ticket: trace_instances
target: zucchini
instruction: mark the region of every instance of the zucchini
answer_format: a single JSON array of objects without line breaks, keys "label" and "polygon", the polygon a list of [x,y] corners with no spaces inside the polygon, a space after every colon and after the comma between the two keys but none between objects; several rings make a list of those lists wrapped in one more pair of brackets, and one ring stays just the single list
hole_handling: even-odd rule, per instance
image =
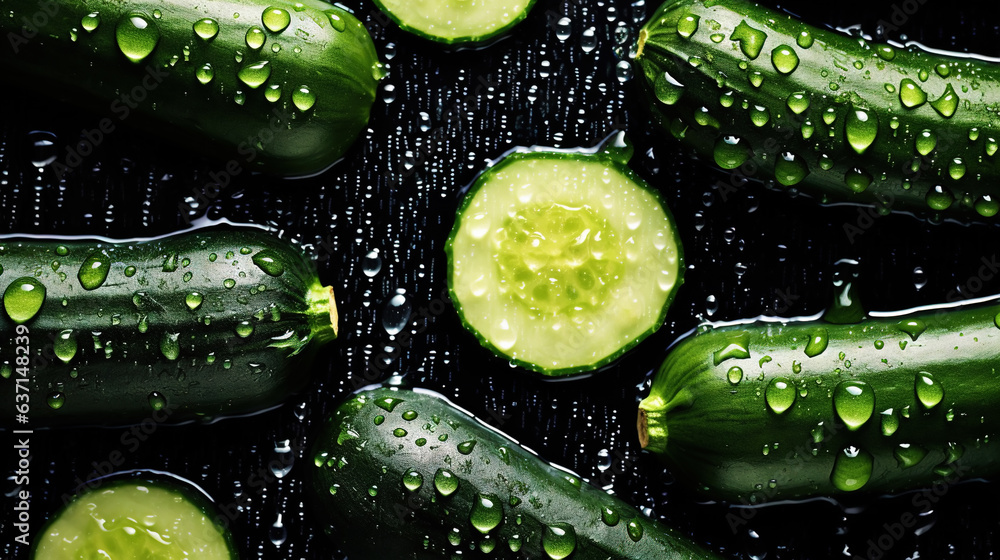
[{"label": "zucchini", "polygon": [[847,325],[819,319],[706,326],[674,347],[654,377],[648,396],[639,404],[638,429],[642,447],[662,457],[679,477],[714,498],[747,503],[821,496],[894,492],[998,472],[1000,449],[996,441],[1000,426],[1000,353],[1000,303],[922,308],[903,314],[886,314]]},{"label": "zucchini", "polygon": [[563,376],[593,370],[617,358],[660,326],[683,276],[682,247],[671,215],[657,193],[626,166],[633,150],[620,133],[597,148],[586,151],[558,151],[543,148],[515,151],[497,161],[475,181],[458,209],[457,218],[446,245],[449,262],[449,290],[464,325],[487,347],[500,356],[546,376]]},{"label": "zucchini", "polygon": [[217,520],[211,504],[193,490],[157,477],[148,479],[133,478],[109,481],[84,491],[63,507],[34,539],[32,557],[37,560],[74,560],[86,558],[124,560],[184,560],[190,558],[205,560],[236,560],[238,556],[230,534]]},{"label": "zucchini", "polygon": [[[72,423],[97,424],[137,423],[149,419],[179,421],[248,413],[277,405],[307,382],[308,366],[320,346],[336,337],[336,309],[331,288],[322,286],[312,263],[295,247],[260,230],[245,228],[201,231],[135,242],[72,238],[0,238],[0,287],[3,291],[0,329],[7,341],[0,349],[0,398],[24,408],[32,426]],[[13,406],[3,417],[5,426],[14,424]]]},{"label": "zucchini", "polygon": [[403,30],[429,40],[449,45],[465,45],[480,44],[502,36],[527,16],[536,0],[493,0],[486,2],[471,0],[374,0],[376,5]]},{"label": "zucchini", "polygon": [[0,58],[9,82],[34,87],[42,93],[109,113],[54,165],[60,175],[72,169],[124,121],[141,123],[150,132],[231,160],[230,167],[291,176],[316,174],[339,160],[366,125],[382,70],[371,38],[361,22],[342,8],[317,0],[292,3],[281,0],[229,0],[210,2],[187,0],[125,3],[113,0],[6,0],[0,19],[0,30],[12,52]]},{"label": "zucchini", "polygon": [[427,559],[472,556],[557,560],[568,557],[578,560],[655,558],[665,560],[719,558],[676,531],[642,515],[635,508],[549,463],[435,394],[423,391],[395,390],[383,387],[355,394],[335,411],[324,425],[311,451],[315,464],[310,473],[313,503],[325,530],[351,558]]},{"label": "zucchini", "polygon": [[646,99],[661,127],[716,165],[744,177],[756,176],[827,202],[843,201],[873,205],[883,212],[899,210],[965,221],[996,217],[1000,208],[1000,116],[994,108],[1000,103],[1000,65],[965,55],[947,56],[913,46],[873,43],[864,38],[809,26],[790,15],[741,0],[720,1],[678,0],[664,3],[641,30],[634,61]]}]

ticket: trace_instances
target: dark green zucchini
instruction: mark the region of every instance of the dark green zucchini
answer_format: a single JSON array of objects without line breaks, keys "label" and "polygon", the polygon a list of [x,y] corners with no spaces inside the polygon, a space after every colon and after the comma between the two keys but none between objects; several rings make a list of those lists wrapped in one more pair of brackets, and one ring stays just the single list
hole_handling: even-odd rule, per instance
[{"label": "dark green zucchini", "polygon": [[55,560],[104,559],[183,560],[194,558],[201,560],[236,560],[238,555],[230,533],[219,523],[213,505],[193,489],[164,478],[131,478],[100,481],[79,494],[56,514],[36,536],[33,542],[32,558],[36,560]]},{"label": "dark green zucchini", "polygon": [[89,105],[106,114],[53,164],[61,174],[72,169],[123,122],[138,122],[155,135],[172,138],[186,148],[193,146],[229,160],[239,169],[252,169],[280,175],[308,175],[324,170],[341,157],[366,125],[382,71],[372,40],[361,22],[344,9],[319,1],[250,0],[137,2],[66,0],[8,0],[0,17],[0,33],[5,39],[0,64],[5,73],[5,84],[34,88],[47,95]]},{"label": "dark green zucchini", "polygon": [[911,47],[872,43],[860,37],[809,26],[785,13],[772,11],[744,0],[716,1],[680,0],[665,2],[641,30],[635,60],[647,101],[661,127],[716,165],[744,177],[762,178],[829,202],[844,201],[875,205],[882,211],[901,210],[958,219],[994,218],[1000,210],[1000,127],[1000,65],[970,57],[946,56]]},{"label": "dark green zucchini", "polygon": [[140,422],[149,418],[173,422],[247,413],[278,405],[308,380],[310,363],[320,346],[336,337],[336,309],[331,288],[321,285],[313,265],[297,248],[259,229],[201,230],[134,243],[86,239],[0,238],[0,287],[3,291],[0,325],[5,341],[0,348],[0,399],[13,404],[3,413],[3,425],[18,427],[23,413],[31,427],[53,424],[119,424]]},{"label": "dark green zucchini", "polygon": [[865,319],[855,324],[836,324],[823,320],[751,323],[703,328],[673,348],[654,378],[649,395],[640,402],[638,422],[639,438],[644,448],[662,456],[676,474],[712,497],[745,503],[858,493],[895,492],[957,479],[995,474],[1000,468],[1000,448],[997,441],[1000,420],[1000,304],[917,310],[907,314]]},{"label": "dark green zucchini", "polygon": [[584,482],[572,474],[550,464],[438,396],[429,393],[381,388],[357,394],[341,405],[323,427],[311,451],[315,467],[311,471],[314,503],[324,528],[351,558],[425,559],[475,557],[548,559],[708,559],[719,558],[675,531],[646,517],[624,502]]}]

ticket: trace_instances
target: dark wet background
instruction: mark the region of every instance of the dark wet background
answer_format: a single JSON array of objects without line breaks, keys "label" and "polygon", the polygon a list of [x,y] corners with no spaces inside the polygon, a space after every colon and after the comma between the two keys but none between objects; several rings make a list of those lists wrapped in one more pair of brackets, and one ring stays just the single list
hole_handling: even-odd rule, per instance
[{"label": "dark wet background", "polygon": [[[869,545],[905,514],[920,514],[918,525],[897,538],[883,558],[988,558],[998,534],[998,485],[979,481],[948,488],[927,512],[912,494],[891,498],[857,498],[850,503],[783,504],[742,512],[689,495],[653,458],[639,452],[634,430],[635,406],[648,373],[662,360],[668,345],[703,319],[726,320],[769,314],[789,317],[816,313],[828,305],[837,260],[858,259],[861,297],[870,310],[890,310],[1000,292],[1000,278],[978,280],[982,260],[998,258],[1000,229],[929,224],[902,214],[875,219],[853,206],[827,208],[752,184],[725,194],[712,186],[729,177],[692,158],[652,128],[623,61],[641,23],[657,6],[656,1],[540,1],[512,36],[482,51],[449,52],[384,25],[370,2],[344,1],[368,24],[391,74],[382,84],[368,131],[343,162],[317,178],[290,181],[260,176],[237,175],[211,206],[192,204],[194,196],[226,162],[201,159],[122,124],[73,173],[57,178],[52,165],[36,167],[51,155],[59,157],[107,114],[60,105],[5,80],[0,131],[0,233],[51,233],[129,237],[165,234],[186,227],[186,219],[204,217],[271,225],[318,258],[322,279],[335,287],[342,316],[340,339],[325,350],[308,389],[275,412],[203,426],[159,427],[137,446],[121,429],[36,432],[30,492],[35,531],[77,484],[118,450],[125,460],[113,470],[152,469],[168,471],[197,483],[234,517],[231,527],[243,558],[340,559],[306,507],[304,449],[319,422],[347,391],[394,374],[405,374],[411,384],[438,390],[551,460],[568,467],[732,558],[835,558],[868,555]],[[461,326],[443,293],[447,276],[443,244],[452,223],[459,192],[488,161],[519,145],[591,146],[616,128],[625,128],[637,148],[631,167],[662,191],[677,220],[688,263],[685,283],[664,327],[624,359],[592,378],[558,383],[544,382],[489,355]],[[816,24],[859,25],[870,34],[886,21],[888,38],[908,37],[931,46],[1000,55],[1000,31],[992,4],[926,0],[811,2],[802,0],[781,5]],[[5,498],[0,513],[5,558],[26,558],[27,551],[12,544],[10,527],[15,456],[6,433],[0,439]],[[407,345],[390,336],[410,309]],[[860,226],[863,234],[847,235],[844,225]],[[732,512],[744,521],[731,528]]]}]

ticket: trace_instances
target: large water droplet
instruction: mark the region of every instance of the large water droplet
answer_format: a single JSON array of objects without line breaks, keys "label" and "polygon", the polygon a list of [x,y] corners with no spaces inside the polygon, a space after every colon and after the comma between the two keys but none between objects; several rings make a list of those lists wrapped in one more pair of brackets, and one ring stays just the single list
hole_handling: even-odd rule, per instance
[{"label": "large water droplet", "polygon": [[470,522],[480,533],[487,534],[499,525],[503,518],[503,510],[501,500],[496,496],[489,494],[478,494],[475,499],[470,514]]},{"label": "large water droplet", "polygon": [[850,380],[840,382],[834,390],[833,403],[838,416],[848,429],[852,431],[856,430],[865,424],[871,417],[874,411],[875,401],[875,393],[871,386],[861,381]]},{"label": "large water droplet", "polygon": [[284,265],[277,253],[269,249],[266,249],[253,256],[252,261],[256,265],[263,271],[270,276],[277,277],[281,276],[285,270]]},{"label": "large water droplet", "polygon": [[762,49],[767,37],[765,33],[750,26],[745,21],[741,21],[736,27],[730,37],[731,40],[737,41],[743,54],[752,60],[757,58]]},{"label": "large water droplet", "polygon": [[942,401],[944,394],[944,389],[942,385],[933,378],[932,374],[925,372],[920,372],[916,375],[915,382],[915,392],[918,399],[926,409],[930,409],[936,406]]},{"label": "large water droplet", "polygon": [[546,527],[542,536],[542,545],[547,556],[553,560],[560,560],[569,556],[575,550],[577,542],[576,538],[575,529],[570,525],[566,523],[554,523]]},{"label": "large water droplet", "polygon": [[837,454],[831,476],[831,481],[838,490],[849,492],[858,490],[864,487],[872,476],[873,456],[867,452],[856,447],[850,446]]},{"label": "large water droplet", "polygon": [[134,12],[120,19],[116,29],[116,40],[121,51],[132,63],[139,63],[152,53],[160,39],[160,32],[150,17],[142,13]]},{"label": "large water droplet", "polygon": [[927,455],[927,450],[918,446],[906,443],[901,443],[894,449],[893,454],[899,467],[903,469],[909,468],[914,466],[921,462]]},{"label": "large water droplet", "polygon": [[770,409],[777,414],[781,414],[790,408],[794,403],[796,399],[796,391],[794,383],[790,380],[786,378],[774,378],[769,384],[765,392],[765,399]]},{"label": "large water droplet", "polygon": [[807,93],[803,92],[792,92],[786,100],[786,104],[791,111],[796,114],[801,114],[809,108],[811,102]]},{"label": "large water droplet", "polygon": [[946,118],[951,118],[957,110],[959,99],[950,82],[946,87],[945,91],[940,98],[935,101],[931,102],[931,106],[942,116]]},{"label": "large water droplet", "polygon": [[862,109],[855,109],[848,112],[845,126],[846,136],[849,143],[858,154],[863,154],[867,149],[875,141],[878,131],[878,119],[876,114]]},{"label": "large water droplet", "polygon": [[299,110],[303,112],[307,111],[313,107],[316,101],[316,96],[312,92],[308,86],[302,85],[295,89],[292,94],[292,102]]},{"label": "large water droplet", "polygon": [[93,290],[103,285],[109,273],[111,264],[111,257],[104,251],[95,251],[86,258],[82,264],[78,272],[78,279],[82,287],[86,290]]},{"label": "large water droplet", "polygon": [[99,13],[95,11],[83,16],[81,20],[81,27],[89,33],[95,31],[99,26],[101,22],[101,17]]},{"label": "large water droplet", "polygon": [[946,210],[951,207],[955,200],[955,197],[949,189],[941,185],[936,185],[929,189],[925,197],[925,201],[930,209],[940,211]]},{"label": "large water droplet", "polygon": [[927,95],[916,82],[908,78],[906,78],[901,81],[899,88],[899,96],[903,105],[908,108],[914,108],[924,104],[927,100]]},{"label": "large water droplet", "polygon": [[423,477],[421,473],[415,470],[410,470],[403,474],[402,482],[405,488],[411,492],[416,492],[423,486]]},{"label": "large water droplet", "polygon": [[618,511],[608,506],[603,506],[601,513],[602,521],[609,526],[614,526],[618,524],[620,520],[620,515]]},{"label": "large water droplet", "polygon": [[262,15],[262,23],[268,30],[274,33],[279,33],[288,27],[291,21],[289,13],[285,10],[281,8],[272,6],[266,9]]},{"label": "large water droplet", "polygon": [[803,180],[809,173],[809,169],[803,158],[800,157],[791,152],[784,152],[779,155],[775,162],[775,178],[781,184],[785,186],[792,186],[797,184]]},{"label": "large water droplet", "polygon": [[218,23],[213,19],[209,18],[205,18],[195,22],[193,25],[193,29],[196,35],[202,39],[208,41],[216,37],[220,29]]},{"label": "large water droplet", "polygon": [[459,480],[451,471],[444,469],[438,469],[435,475],[434,480],[435,488],[440,495],[445,496],[449,496],[457,490],[459,485]]},{"label": "large water droplet", "polygon": [[749,159],[752,154],[751,148],[747,142],[736,136],[723,136],[716,142],[713,154],[716,164],[723,169],[730,170],[738,168]]},{"label": "large water droplet", "polygon": [[78,349],[78,343],[73,329],[65,329],[57,334],[53,343],[53,350],[56,356],[64,363],[69,363],[75,356]]},{"label": "large water droplet", "polygon": [[248,64],[239,69],[238,76],[241,82],[253,89],[257,88],[267,81],[271,73],[271,68],[268,61],[264,60]]},{"label": "large water droplet", "polygon": [[388,334],[395,335],[401,332],[409,322],[413,307],[408,297],[402,293],[396,293],[386,304],[383,310],[382,317],[382,325]]},{"label": "large water droplet", "polygon": [[663,72],[657,76],[654,82],[654,92],[658,100],[662,103],[668,105],[674,105],[682,96],[684,92],[684,86],[680,83],[667,72]]},{"label": "large water droplet", "polygon": [[771,60],[774,67],[777,71],[783,74],[789,74],[795,70],[799,63],[799,58],[792,47],[785,45],[781,45],[772,50]]},{"label": "large water droplet", "polygon": [[690,14],[686,14],[679,19],[676,26],[677,32],[681,37],[690,38],[698,29],[700,18],[698,15]]},{"label": "large water droplet", "polygon": [[176,360],[179,356],[180,350],[179,337],[179,333],[175,333],[165,332],[160,341],[160,349],[163,356],[169,360]]},{"label": "large water droplet", "polygon": [[805,348],[805,352],[808,357],[815,357],[821,354],[827,349],[829,342],[829,337],[827,329],[820,328],[810,332],[809,339]]},{"label": "large water droplet", "polygon": [[45,298],[46,290],[43,284],[33,277],[21,277],[13,281],[6,289],[3,295],[3,304],[8,315],[14,323],[22,324],[32,319],[42,307]]},{"label": "large water droplet", "polygon": [[266,36],[263,30],[258,27],[254,26],[247,31],[245,39],[247,45],[250,49],[257,50],[261,48],[265,44]]}]

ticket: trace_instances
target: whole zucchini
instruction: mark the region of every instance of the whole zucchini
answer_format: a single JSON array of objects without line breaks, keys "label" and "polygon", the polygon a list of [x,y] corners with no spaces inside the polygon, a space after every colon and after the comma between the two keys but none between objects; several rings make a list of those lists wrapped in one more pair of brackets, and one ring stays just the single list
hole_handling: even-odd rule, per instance
[{"label": "whole zucchini", "polygon": [[635,60],[647,100],[659,124],[701,155],[742,178],[758,176],[826,201],[846,201],[876,205],[881,211],[902,210],[959,219],[993,218],[1000,210],[1000,113],[1000,65],[970,57],[946,56],[911,47],[871,43],[860,37],[809,26],[787,14],[744,1],[671,0],[663,4],[641,30]]},{"label": "whole zucchini", "polygon": [[856,324],[835,324],[821,320],[753,323],[708,327],[675,346],[655,375],[649,394],[639,405],[638,432],[643,447],[663,457],[676,474],[712,497],[747,503],[861,492],[894,492],[947,480],[993,474],[1000,468],[1000,449],[996,441],[1000,423],[1000,304],[926,309],[907,314],[866,319]]},{"label": "whole zucchini", "polygon": [[0,32],[7,39],[0,65],[7,73],[5,82],[35,88],[46,94],[86,104],[106,113],[54,166],[62,174],[72,169],[123,122],[139,121],[152,132],[231,160],[234,169],[252,169],[280,175],[308,175],[324,170],[340,158],[366,125],[382,71],[372,40],[362,23],[344,9],[316,0],[292,3],[279,0],[166,1],[125,3],[112,0],[6,0],[0,19]]},{"label": "whole zucchini", "polygon": [[126,424],[149,419],[177,421],[253,412],[279,404],[308,380],[308,365],[319,347],[336,336],[336,310],[331,288],[321,286],[312,263],[296,248],[262,231],[249,229],[206,230],[136,242],[114,242],[92,239],[0,238],[0,287],[3,291],[0,329],[5,339],[0,348],[0,400],[18,404],[4,411],[3,426],[66,424]]},{"label": "whole zucchini", "polygon": [[325,530],[338,541],[350,558],[430,559],[463,557],[522,558],[556,560],[568,557],[578,560],[656,558],[662,560],[719,558],[678,533],[646,517],[626,503],[582,481],[571,473],[553,466],[440,397],[424,392],[379,388],[357,394],[341,405],[323,427],[312,450],[315,467],[311,473],[314,501]]}]

